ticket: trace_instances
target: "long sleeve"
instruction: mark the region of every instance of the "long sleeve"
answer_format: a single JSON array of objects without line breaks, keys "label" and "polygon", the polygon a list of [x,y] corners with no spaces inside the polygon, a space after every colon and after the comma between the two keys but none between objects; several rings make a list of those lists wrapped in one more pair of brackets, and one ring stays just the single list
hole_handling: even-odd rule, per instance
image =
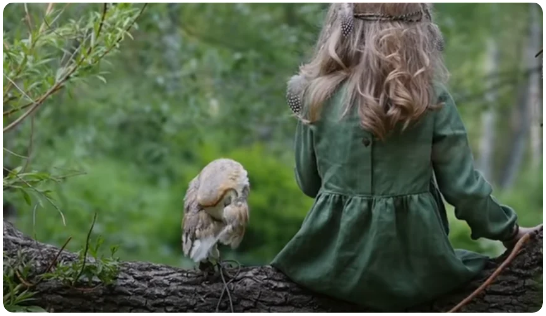
[{"label": "long sleeve", "polygon": [[443,108],[436,112],[432,153],[432,161],[439,188],[447,202],[455,207],[455,215],[458,219],[465,220],[472,230],[471,239],[485,238],[495,240],[505,240],[510,237],[517,220],[517,216],[513,209],[498,203],[492,195],[492,187],[474,167],[473,158],[469,144],[466,130],[452,98],[448,93],[444,91],[445,102]]},{"label": "long sleeve", "polygon": [[312,130],[309,125],[305,125],[300,121],[298,121],[295,139],[295,174],[297,183],[304,194],[312,198],[316,197],[321,186],[321,179],[318,173],[316,158],[314,150]]}]

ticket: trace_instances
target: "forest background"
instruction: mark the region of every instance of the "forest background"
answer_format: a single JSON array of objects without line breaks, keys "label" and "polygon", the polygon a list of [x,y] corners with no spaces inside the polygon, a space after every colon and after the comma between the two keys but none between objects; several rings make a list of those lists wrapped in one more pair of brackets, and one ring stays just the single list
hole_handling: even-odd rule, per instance
[{"label": "forest background", "polygon": [[[285,100],[286,81],[309,56],[320,29],[327,4],[148,4],[143,12],[143,4],[9,4],[4,10],[4,151],[4,214],[22,231],[40,241],[60,246],[71,236],[67,249],[75,252],[83,247],[95,212],[97,216],[91,238],[102,238],[104,251],[118,246],[118,256],[127,261],[147,261],[186,267],[193,266],[182,255],[180,243],[183,197],[189,181],[210,161],[223,156],[238,160],[249,170],[251,221],[245,238],[238,251],[223,250],[246,265],[266,265],[296,233],[312,203],[297,187],[294,177],[293,139],[295,124]],[[468,4],[435,4],[436,20],[446,38],[444,57],[451,74],[450,89],[466,125],[478,168],[493,185],[495,198],[517,210],[522,227],[542,223],[542,57],[534,57],[542,47],[542,10],[538,4]],[[472,241],[467,223],[456,220],[448,205],[451,229],[450,238],[455,247],[478,251],[494,256],[503,251],[501,243],[485,240]]]}]

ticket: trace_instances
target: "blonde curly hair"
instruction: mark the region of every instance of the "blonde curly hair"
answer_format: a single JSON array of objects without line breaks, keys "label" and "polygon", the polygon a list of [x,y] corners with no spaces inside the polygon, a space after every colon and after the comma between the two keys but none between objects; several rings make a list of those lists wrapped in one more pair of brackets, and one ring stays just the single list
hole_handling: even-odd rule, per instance
[{"label": "blonde curly hair", "polygon": [[288,90],[290,94],[300,96],[306,113],[299,118],[306,123],[313,123],[319,119],[323,104],[342,83],[346,86],[343,117],[353,106],[357,106],[362,128],[372,132],[378,139],[383,139],[400,124],[403,130],[417,120],[428,110],[438,107],[434,93],[434,82],[445,83],[449,75],[443,63],[441,51],[443,46],[442,36],[437,26],[433,23],[431,13],[432,7],[428,4],[412,3],[361,3],[353,4],[335,3],[330,6],[311,61],[300,67],[299,74],[290,80]]}]

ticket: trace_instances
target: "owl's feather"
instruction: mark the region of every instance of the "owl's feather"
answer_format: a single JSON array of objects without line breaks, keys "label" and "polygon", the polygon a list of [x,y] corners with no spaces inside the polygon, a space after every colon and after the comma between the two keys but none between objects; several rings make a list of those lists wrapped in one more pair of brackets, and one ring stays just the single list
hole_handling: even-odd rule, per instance
[{"label": "owl's feather", "polygon": [[302,114],[303,106],[304,93],[310,83],[308,79],[303,75],[295,75],[291,77],[287,84],[287,89],[286,96],[288,104],[291,110],[294,115],[299,116]]}]

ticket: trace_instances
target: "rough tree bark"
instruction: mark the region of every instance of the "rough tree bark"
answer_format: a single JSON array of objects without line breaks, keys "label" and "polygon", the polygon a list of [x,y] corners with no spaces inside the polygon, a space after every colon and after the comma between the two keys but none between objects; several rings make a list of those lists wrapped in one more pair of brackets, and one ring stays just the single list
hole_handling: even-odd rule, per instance
[{"label": "rough tree bark", "polygon": [[[143,262],[123,262],[116,285],[107,287],[97,284],[91,289],[72,288],[54,280],[39,282],[33,290],[37,292],[35,304],[49,311],[62,312],[215,312],[223,286],[221,282],[206,284],[196,272],[163,265]],[[323,297],[301,288],[288,280],[284,275],[270,267],[244,267],[229,286],[235,312],[344,312],[367,311],[350,304]],[[542,231],[534,240],[528,243],[512,263],[485,292],[481,294],[461,310],[468,312],[523,312],[540,310],[542,303]],[[58,248],[35,241],[21,233],[8,222],[4,222],[3,248],[5,256],[12,257],[20,250],[27,256],[33,256],[33,274],[41,274],[59,252]],[[435,311],[447,311],[471,292],[492,273],[504,256],[491,260],[483,274],[465,288],[435,302],[414,308],[412,311],[430,312]],[[78,259],[75,254],[63,251],[57,261],[68,262]],[[221,312],[230,311],[228,297],[225,295],[219,307]]]}]

